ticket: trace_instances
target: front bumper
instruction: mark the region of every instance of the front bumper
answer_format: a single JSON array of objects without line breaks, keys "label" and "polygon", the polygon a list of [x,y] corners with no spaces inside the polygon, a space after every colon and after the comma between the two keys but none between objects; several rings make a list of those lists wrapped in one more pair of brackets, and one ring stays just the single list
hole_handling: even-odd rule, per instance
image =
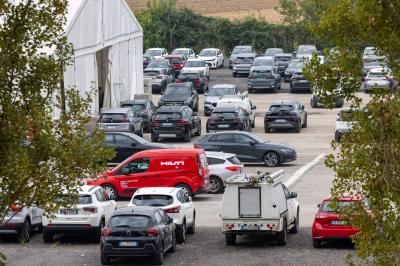
[{"label": "front bumper", "polygon": [[206,61],[206,63],[207,63],[209,67],[213,68],[217,68],[217,61]]},{"label": "front bumper", "polygon": [[389,82],[385,83],[387,84],[378,85],[374,83],[365,82],[364,85],[364,91],[368,91],[370,90],[379,88],[380,89],[386,89],[388,90],[392,88],[391,83]]},{"label": "front bumper", "polygon": [[282,163],[284,163],[294,161],[297,159],[297,153],[294,151],[290,153],[287,153],[281,152],[280,156],[281,162]]}]

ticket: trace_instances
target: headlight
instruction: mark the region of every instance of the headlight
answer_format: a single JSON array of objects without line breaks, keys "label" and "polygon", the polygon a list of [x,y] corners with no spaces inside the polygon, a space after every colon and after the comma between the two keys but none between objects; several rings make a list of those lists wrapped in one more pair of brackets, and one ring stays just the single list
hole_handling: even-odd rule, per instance
[{"label": "headlight", "polygon": [[283,148],[285,149],[280,149],[281,151],[287,154],[293,153],[293,150],[291,149]]}]

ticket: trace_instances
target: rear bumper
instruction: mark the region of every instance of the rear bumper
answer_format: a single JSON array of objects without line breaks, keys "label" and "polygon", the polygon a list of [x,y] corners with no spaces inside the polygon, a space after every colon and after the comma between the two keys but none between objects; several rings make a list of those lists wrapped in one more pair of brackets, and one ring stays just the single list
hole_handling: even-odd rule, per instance
[{"label": "rear bumper", "polygon": [[0,226],[0,235],[16,235],[21,231],[24,224],[22,223],[13,223],[9,222],[8,225],[4,225]]},{"label": "rear bumper", "polygon": [[185,128],[180,129],[175,127],[174,128],[168,129],[162,129],[164,128],[154,130],[154,128],[151,132],[152,134],[161,135],[170,135],[168,134],[175,135],[180,135],[185,134],[186,130]]},{"label": "rear bumper", "polygon": [[270,122],[266,122],[265,125],[266,128],[275,129],[294,129],[298,127],[298,123],[296,122],[288,122],[282,123]]},{"label": "rear bumper", "polygon": [[128,256],[142,257],[146,257],[155,255],[157,251],[157,248],[152,244],[145,244],[144,247],[138,248],[115,248],[111,245],[113,244],[106,244],[108,243],[101,245],[101,253],[106,256],[118,256],[125,257],[123,256],[130,257]]},{"label": "rear bumper", "polygon": [[79,224],[75,225],[57,224],[53,225],[55,226],[46,226],[44,227],[44,231],[50,233],[71,233],[71,234],[75,233],[79,234],[88,233],[93,233],[98,232],[99,228],[99,226],[95,226],[81,225]]},{"label": "rear bumper", "polygon": [[343,228],[331,228],[323,227],[319,224],[314,224],[312,231],[312,235],[313,239],[317,240],[342,239],[348,239],[352,237],[357,234],[360,230],[347,226]]},{"label": "rear bumper", "polygon": [[209,132],[226,131],[236,131],[240,130],[244,128],[244,125],[242,124],[229,124],[229,127],[227,128],[222,128],[218,127],[218,124],[207,124],[207,131]]}]

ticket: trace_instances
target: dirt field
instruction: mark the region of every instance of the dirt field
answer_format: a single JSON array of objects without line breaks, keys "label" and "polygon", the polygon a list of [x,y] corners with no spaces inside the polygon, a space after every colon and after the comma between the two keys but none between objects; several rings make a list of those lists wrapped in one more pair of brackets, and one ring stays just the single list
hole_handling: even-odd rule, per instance
[{"label": "dirt field", "polygon": [[[248,16],[262,17],[271,22],[280,22],[280,15],[273,9],[279,4],[279,0],[217,0],[219,1],[211,0],[177,0],[177,4],[179,7],[184,6],[189,8],[203,15],[217,17],[222,17],[230,19],[241,18]],[[147,0],[126,0],[133,9],[141,9],[145,7]]]}]

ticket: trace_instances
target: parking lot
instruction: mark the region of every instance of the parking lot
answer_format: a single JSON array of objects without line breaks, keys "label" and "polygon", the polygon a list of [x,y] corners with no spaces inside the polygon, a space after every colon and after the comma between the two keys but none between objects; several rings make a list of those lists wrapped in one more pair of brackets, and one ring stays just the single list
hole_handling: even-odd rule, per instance
[{"label": "parking lot", "polygon": [[[338,242],[321,249],[312,248],[311,227],[318,203],[329,194],[333,173],[324,166],[323,156],[331,152],[330,144],[334,135],[335,120],[339,109],[312,109],[310,105],[310,93],[289,94],[289,87],[287,83],[282,84],[282,89],[277,93],[259,92],[248,95],[257,108],[256,127],[251,131],[266,139],[276,142],[287,144],[295,148],[298,156],[296,161],[272,169],[260,164],[245,165],[245,172],[252,173],[258,169],[268,171],[285,170],[285,182],[290,185],[289,189],[298,193],[298,198],[300,205],[300,233],[289,236],[289,244],[284,247],[277,246],[272,239],[265,238],[251,239],[247,237],[239,237],[237,246],[226,246],[224,238],[221,232],[221,223],[219,217],[222,195],[214,195],[206,194],[197,196],[193,200],[197,211],[196,234],[188,236],[186,243],[178,246],[177,252],[166,256],[165,265],[319,265],[344,265],[347,254],[355,252],[350,242]],[[62,238],[54,244],[44,244],[40,234],[35,234],[29,244],[21,245],[17,241],[5,240],[0,244],[0,250],[6,254],[8,258],[9,265],[100,265],[98,245],[92,244],[83,237],[71,238]],[[300,133],[288,132],[280,132],[264,133],[263,118],[267,108],[274,100],[288,100],[295,99],[305,106],[308,116],[308,127],[303,129]],[[247,89],[247,79],[243,77],[233,78],[231,71],[227,68],[216,70],[211,72],[210,86],[217,83],[236,83],[243,91]],[[149,265],[152,261],[144,259],[120,259],[115,265]],[[194,137],[191,143],[178,142],[174,139],[162,139],[161,142],[171,144],[177,147],[192,147],[198,137]],[[202,120],[203,133],[205,131],[206,119],[203,114],[204,95],[200,95],[200,113]],[[153,101],[156,105],[160,95],[153,95]],[[128,202],[119,200],[118,206],[123,206]],[[145,139],[150,139],[150,134],[145,134]]]}]

